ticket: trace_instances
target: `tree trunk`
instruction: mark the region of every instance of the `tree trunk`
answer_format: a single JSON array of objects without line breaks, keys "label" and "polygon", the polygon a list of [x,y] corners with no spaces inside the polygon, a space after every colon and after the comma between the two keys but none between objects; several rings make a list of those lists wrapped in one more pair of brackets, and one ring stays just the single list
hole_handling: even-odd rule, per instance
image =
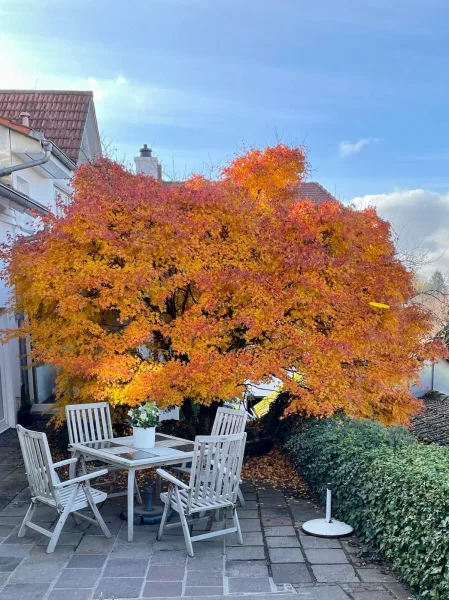
[{"label": "tree trunk", "polygon": [[197,434],[197,421],[193,409],[192,402],[191,398],[185,398],[182,405],[181,409],[183,413],[185,421],[188,425],[190,429],[192,440]]},{"label": "tree trunk", "polygon": [[211,435],[212,428],[216,413],[218,408],[221,404],[220,402],[213,402],[210,406],[200,405],[199,420],[199,433],[203,435]]}]

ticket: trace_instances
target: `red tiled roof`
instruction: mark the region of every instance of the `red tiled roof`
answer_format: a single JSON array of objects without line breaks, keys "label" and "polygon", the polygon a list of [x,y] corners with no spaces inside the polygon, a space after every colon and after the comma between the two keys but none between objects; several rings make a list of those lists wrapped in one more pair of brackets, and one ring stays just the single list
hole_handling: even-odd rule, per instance
[{"label": "red tiled roof", "polygon": [[21,122],[20,112],[28,112],[30,116],[30,127],[34,130],[43,132],[46,138],[52,141],[60,148],[76,163],[78,162],[82,139],[89,108],[93,98],[93,93],[89,91],[39,91],[17,90],[2,90],[0,94],[0,115],[17,123]]},{"label": "red tiled roof", "polygon": [[326,190],[322,185],[317,182],[302,182],[298,187],[298,199],[300,200],[311,199],[314,203],[318,205],[326,201],[337,201],[337,199]]}]

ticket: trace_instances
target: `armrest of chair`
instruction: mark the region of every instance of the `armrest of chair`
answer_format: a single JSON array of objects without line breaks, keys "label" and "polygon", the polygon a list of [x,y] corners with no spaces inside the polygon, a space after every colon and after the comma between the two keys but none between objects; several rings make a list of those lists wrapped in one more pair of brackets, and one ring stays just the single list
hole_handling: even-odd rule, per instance
[{"label": "armrest of chair", "polygon": [[75,457],[73,457],[71,458],[54,463],[53,462],[53,467],[56,468],[62,467],[73,463],[76,463],[78,459]]},{"label": "armrest of chair", "polygon": [[173,476],[169,473],[162,469],[157,469],[157,471],[156,471],[159,476],[173,484],[186,490],[190,489],[188,485]]},{"label": "armrest of chair", "polygon": [[108,469],[103,469],[98,471],[97,471],[68,480],[55,485],[54,487],[57,489],[68,486],[73,485],[87,481],[94,478],[102,476],[108,473]]}]

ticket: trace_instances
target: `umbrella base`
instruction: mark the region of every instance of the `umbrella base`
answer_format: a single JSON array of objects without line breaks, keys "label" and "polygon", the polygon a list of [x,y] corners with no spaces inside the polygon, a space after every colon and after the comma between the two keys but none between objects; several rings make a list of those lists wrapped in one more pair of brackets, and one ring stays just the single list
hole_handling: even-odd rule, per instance
[{"label": "umbrella base", "polygon": [[345,523],[335,520],[326,521],[323,517],[322,519],[316,519],[308,521],[302,525],[302,530],[306,533],[313,536],[325,538],[336,538],[348,536],[353,533],[353,528]]}]

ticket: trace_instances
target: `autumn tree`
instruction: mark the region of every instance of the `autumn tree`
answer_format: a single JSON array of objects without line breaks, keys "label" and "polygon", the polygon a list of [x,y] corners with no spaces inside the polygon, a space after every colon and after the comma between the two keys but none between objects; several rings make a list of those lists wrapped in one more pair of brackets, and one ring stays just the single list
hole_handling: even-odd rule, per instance
[{"label": "autumn tree", "polygon": [[[441,350],[438,342],[426,342],[431,319],[424,309],[408,302],[413,293],[412,276],[398,260],[387,223],[379,218],[374,209],[356,210],[333,201],[316,206],[312,201],[297,201],[296,188],[307,169],[303,150],[280,145],[262,151],[256,149],[234,159],[215,182],[197,176],[181,184],[167,185],[148,176],[133,174],[117,163],[104,159],[77,169],[73,202],[62,217],[49,216],[36,236],[21,238],[4,250],[4,276],[14,292],[11,309],[27,316],[21,328],[6,335],[31,336],[33,361],[49,363],[57,369],[58,404],[107,400],[114,404],[136,404],[151,398],[161,406],[182,405],[187,399],[206,405],[241,395],[247,383],[279,378],[292,399],[289,410],[301,410],[314,415],[329,415],[340,409],[353,416],[377,418],[386,423],[404,422],[418,404],[408,390],[424,359],[434,359]],[[369,304],[373,301],[390,305],[387,310]]]}]

